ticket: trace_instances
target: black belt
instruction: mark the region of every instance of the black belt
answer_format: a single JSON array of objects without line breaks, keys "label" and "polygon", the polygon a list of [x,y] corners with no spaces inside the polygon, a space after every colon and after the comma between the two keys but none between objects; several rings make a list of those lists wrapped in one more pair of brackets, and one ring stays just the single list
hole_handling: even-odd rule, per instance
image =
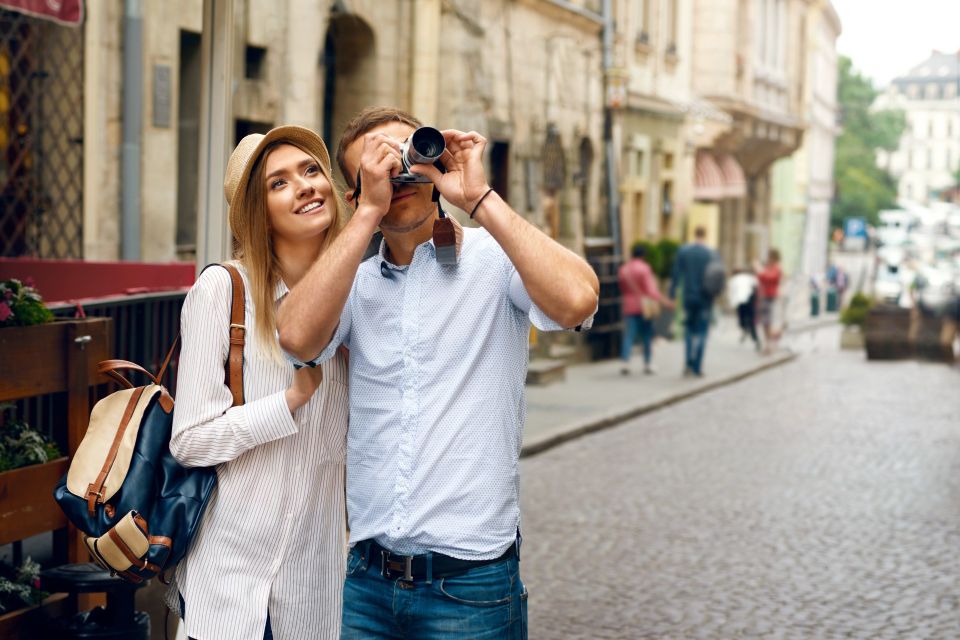
[{"label": "black belt", "polygon": [[382,576],[388,579],[410,581],[428,579],[428,564],[431,565],[429,574],[434,578],[450,577],[464,573],[474,568],[500,562],[516,556],[516,544],[511,544],[505,552],[497,558],[481,560],[464,560],[437,553],[430,554],[432,562],[428,562],[428,554],[410,556],[393,553],[372,540],[367,540],[356,543],[356,548],[360,550],[362,560],[367,561],[375,566],[380,566]]}]

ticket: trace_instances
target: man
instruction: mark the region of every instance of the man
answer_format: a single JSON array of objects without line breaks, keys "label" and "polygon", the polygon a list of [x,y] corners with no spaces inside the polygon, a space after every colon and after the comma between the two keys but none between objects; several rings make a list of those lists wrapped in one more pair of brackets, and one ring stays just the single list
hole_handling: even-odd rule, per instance
[{"label": "man", "polygon": [[[388,180],[401,170],[400,144],[421,124],[409,114],[390,108],[367,108],[345,127],[336,158],[350,188],[346,195],[357,210],[324,256],[295,287],[279,310],[278,325],[282,347],[295,358],[323,362],[342,344],[350,349],[350,422],[347,451],[347,502],[352,545],[344,588],[343,638],[526,638],[526,594],[518,570],[519,532],[518,460],[525,408],[523,396],[530,322],[542,330],[571,329],[589,323],[598,303],[599,282],[588,264],[525,221],[489,187],[481,163],[486,140],[474,132],[443,131],[447,149],[440,158],[446,172],[420,164],[412,169],[433,183],[392,185]],[[431,235],[439,210],[432,195],[435,187],[449,203],[468,212],[483,229],[458,229],[458,264],[441,264]],[[384,238],[378,254],[360,262],[372,233],[379,226]]]},{"label": "man", "polygon": [[708,266],[712,260],[719,259],[717,253],[705,245],[706,229],[699,225],[694,232],[694,242],[683,245],[678,251],[673,265],[670,292],[670,299],[676,299],[677,288],[682,287],[684,313],[685,343],[685,364],[684,375],[702,377],[702,364],[710,321],[713,295],[705,289],[705,278]]}]

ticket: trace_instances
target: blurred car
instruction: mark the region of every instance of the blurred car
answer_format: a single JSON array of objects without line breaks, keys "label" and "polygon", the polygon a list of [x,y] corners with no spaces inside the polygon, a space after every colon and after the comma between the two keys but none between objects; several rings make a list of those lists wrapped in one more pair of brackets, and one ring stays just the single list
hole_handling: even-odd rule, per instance
[{"label": "blurred car", "polygon": [[923,309],[938,313],[944,310],[956,296],[957,291],[951,266],[945,263],[934,265],[927,265],[920,268],[915,279],[916,298]]},{"label": "blurred car", "polygon": [[882,262],[878,265],[873,288],[875,298],[880,302],[884,302],[893,304],[897,304],[899,301],[904,289],[904,285],[900,271],[899,265]]},{"label": "blurred car", "polygon": [[879,218],[881,222],[876,235],[879,246],[898,246],[906,243],[909,236],[909,231],[914,219],[913,215],[906,211],[898,210],[884,210],[879,213]]}]

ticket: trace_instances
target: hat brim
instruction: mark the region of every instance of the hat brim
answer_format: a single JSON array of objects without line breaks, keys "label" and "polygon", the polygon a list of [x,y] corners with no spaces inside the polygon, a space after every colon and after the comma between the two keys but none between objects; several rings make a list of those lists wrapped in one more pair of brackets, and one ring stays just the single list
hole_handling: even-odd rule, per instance
[{"label": "hat brim", "polygon": [[279,142],[290,143],[316,158],[322,166],[324,174],[333,186],[333,179],[329,155],[326,145],[320,136],[310,129],[296,125],[285,125],[272,129],[266,133],[253,150],[244,166],[234,191],[233,197],[229,204],[230,214],[243,209],[247,196],[247,189],[253,169],[265,148],[274,143]]}]

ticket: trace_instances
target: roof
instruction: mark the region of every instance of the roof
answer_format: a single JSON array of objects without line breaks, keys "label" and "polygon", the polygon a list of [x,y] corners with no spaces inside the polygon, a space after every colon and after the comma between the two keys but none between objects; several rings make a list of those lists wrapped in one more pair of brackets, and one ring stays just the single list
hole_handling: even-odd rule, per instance
[{"label": "roof", "polygon": [[934,50],[927,59],[912,68],[905,74],[897,77],[892,81],[896,84],[907,82],[928,81],[951,81],[956,82],[960,74],[960,51],[952,52],[942,52]]}]

